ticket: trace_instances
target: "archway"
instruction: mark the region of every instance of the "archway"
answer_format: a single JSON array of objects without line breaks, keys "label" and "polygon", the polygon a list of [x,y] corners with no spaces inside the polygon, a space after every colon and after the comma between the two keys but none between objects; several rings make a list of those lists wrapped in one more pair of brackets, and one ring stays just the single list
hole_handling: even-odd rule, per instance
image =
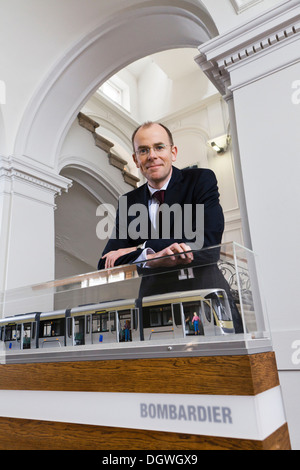
[{"label": "archway", "polygon": [[197,7],[190,1],[175,1],[166,0],[158,5],[154,1],[146,6],[139,6],[124,10],[99,27],[74,46],[60,61],[36,93],[26,111],[20,126],[15,147],[15,154],[26,155],[57,172],[57,159],[62,142],[76,115],[84,103],[95,91],[101,84],[117,71],[135,60],[149,54],[172,48],[183,47],[197,47],[217,34],[217,30],[210,16],[206,10],[200,3]]},{"label": "archway", "polygon": [[[105,246],[105,241],[99,239],[96,234],[96,213],[98,205],[105,202],[113,206],[116,205],[117,195],[115,189],[108,186],[107,181],[98,173],[91,168],[74,163],[64,167],[61,171],[61,175],[72,180],[73,184],[67,193],[62,194],[59,199],[59,203],[55,212],[55,278],[60,278],[96,270],[98,259]],[[99,196],[99,188],[100,186],[103,199]]]},{"label": "archway", "polygon": [[[175,48],[190,47],[196,48],[218,34],[217,30],[208,12],[198,1],[196,6],[194,0],[164,0],[158,4],[156,0],[150,0],[145,7],[140,5],[121,10],[109,19],[100,19],[99,26],[72,47],[55,66],[36,92],[28,106],[21,122],[16,140],[14,153],[39,164],[40,168],[44,167],[57,176],[61,169],[59,158],[63,142],[82,106],[103,82],[127,65],[138,59],[157,52]],[[91,195],[85,194],[87,198]]]}]

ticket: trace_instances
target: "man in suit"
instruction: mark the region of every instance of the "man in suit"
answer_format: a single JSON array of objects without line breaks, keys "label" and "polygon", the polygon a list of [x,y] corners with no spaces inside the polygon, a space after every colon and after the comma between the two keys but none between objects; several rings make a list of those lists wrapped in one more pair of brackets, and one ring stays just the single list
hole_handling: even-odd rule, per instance
[{"label": "man in suit", "polygon": [[[149,122],[138,127],[132,136],[133,150],[133,158],[137,167],[146,179],[147,183],[128,193],[119,202],[114,233],[107,244],[98,265],[99,269],[136,262],[143,277],[140,296],[174,291],[216,287],[224,288],[230,296],[229,287],[216,265],[219,255],[219,248],[192,253],[191,249],[213,247],[220,244],[224,228],[223,212],[219,202],[219,195],[216,178],[210,169],[192,169],[180,170],[173,166],[177,156],[177,148],[174,144],[172,134],[163,124]],[[161,224],[157,216],[164,207],[175,208],[174,212],[169,211],[168,232],[158,235]],[[237,311],[233,311],[236,332],[240,332],[242,327],[240,316]],[[158,201],[156,191],[163,191],[164,202]],[[187,225],[191,225],[188,231],[189,237],[185,236]],[[143,217],[136,217],[139,210]],[[178,226],[177,222],[179,214],[181,218]],[[130,229],[133,224],[136,230]],[[197,218],[201,220],[200,227]]]}]

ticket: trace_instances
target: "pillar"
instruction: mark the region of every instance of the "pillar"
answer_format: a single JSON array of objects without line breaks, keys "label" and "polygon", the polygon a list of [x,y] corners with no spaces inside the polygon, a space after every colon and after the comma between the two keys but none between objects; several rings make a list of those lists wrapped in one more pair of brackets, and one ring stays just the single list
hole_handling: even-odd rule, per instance
[{"label": "pillar", "polygon": [[[199,48],[200,54],[197,60],[202,69],[226,99],[231,102],[231,115],[236,131],[233,137],[235,148],[236,165],[242,204],[241,211],[247,219],[248,231],[246,235],[253,250],[258,256],[260,267],[259,279],[262,296],[266,303],[279,370],[299,371],[299,361],[292,361],[293,347],[300,338],[300,321],[298,305],[299,255],[298,245],[300,238],[299,207],[300,195],[299,175],[300,165],[299,158],[300,136],[299,132],[300,108],[300,6],[298,1],[292,0],[283,3],[247,23],[212,40]],[[299,423],[300,414],[294,412],[298,409],[289,388],[293,384],[281,376],[285,392],[288,420],[290,424],[292,443],[294,423]],[[298,371],[292,380],[300,384],[300,375]],[[300,435],[293,444],[300,448]]]},{"label": "pillar", "polygon": [[12,157],[6,158],[2,157],[0,161],[0,286],[0,292],[49,280],[54,279],[54,261],[55,239],[54,217],[55,197],[63,191],[67,190],[71,183],[70,180],[54,174],[49,171]]}]

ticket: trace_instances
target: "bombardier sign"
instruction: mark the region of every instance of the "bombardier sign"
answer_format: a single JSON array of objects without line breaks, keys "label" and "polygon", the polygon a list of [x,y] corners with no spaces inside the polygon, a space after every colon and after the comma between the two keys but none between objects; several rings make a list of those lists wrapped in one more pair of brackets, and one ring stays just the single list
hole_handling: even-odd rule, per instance
[{"label": "bombardier sign", "polygon": [[280,385],[253,396],[180,394],[122,393],[44,391],[0,390],[0,416],[23,419],[31,419],[123,428],[140,429],[167,432],[177,432],[189,434],[247,439],[263,440],[274,432],[286,422],[283,406]]},{"label": "bombardier sign", "polygon": [[141,418],[145,418],[149,417],[153,419],[166,419],[166,420],[210,422],[221,423],[227,423],[232,424],[232,413],[231,408],[220,406],[210,406],[178,405],[167,404],[141,403],[140,406],[140,414]]}]

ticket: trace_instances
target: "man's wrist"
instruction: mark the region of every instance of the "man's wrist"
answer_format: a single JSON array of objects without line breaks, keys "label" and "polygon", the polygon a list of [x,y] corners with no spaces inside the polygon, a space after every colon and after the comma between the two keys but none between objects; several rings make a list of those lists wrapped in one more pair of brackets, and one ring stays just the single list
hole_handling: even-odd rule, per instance
[{"label": "man's wrist", "polygon": [[145,262],[146,263],[148,259],[148,256],[156,253],[150,248],[144,248],[138,257],[134,262],[137,263],[143,263],[143,267]]}]

